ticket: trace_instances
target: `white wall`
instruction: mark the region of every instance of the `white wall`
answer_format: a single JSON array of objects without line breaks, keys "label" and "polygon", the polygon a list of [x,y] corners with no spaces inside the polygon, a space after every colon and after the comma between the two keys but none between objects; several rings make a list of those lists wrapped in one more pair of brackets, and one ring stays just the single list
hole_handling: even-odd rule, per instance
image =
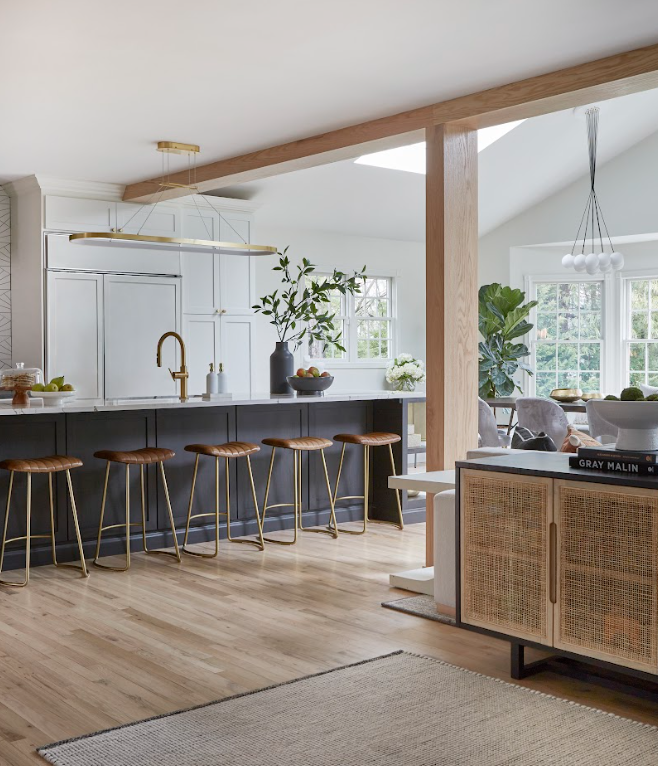
[{"label": "white wall", "polygon": [[[658,231],[658,132],[597,168],[597,192],[611,235],[636,235]],[[512,219],[480,239],[479,246],[480,284],[495,282],[510,283],[510,247],[540,243],[573,241],[586,202],[589,189],[589,177],[585,176],[578,181]],[[559,147],[547,147],[547,150],[559,151]],[[587,147],[583,140],[583,153]]]},{"label": "white wall", "polygon": [[0,369],[12,366],[11,321],[10,270],[10,238],[11,232],[10,209],[10,198],[0,185]]},{"label": "white wall", "polygon": [[[360,269],[365,264],[368,273],[395,276],[397,288],[397,353],[408,352],[425,360],[425,243],[368,238],[311,230],[259,226],[257,212],[255,221],[256,241],[277,246],[280,251],[289,246],[288,255],[294,265],[305,257],[320,268],[338,267],[344,271]],[[359,391],[385,388],[384,365],[377,368],[344,367],[336,365],[330,369],[336,377],[332,391]],[[261,314],[257,319],[254,359],[257,381],[261,380],[266,388],[269,380],[269,358],[277,338],[274,329]],[[256,259],[256,296],[261,296],[274,290],[280,284],[279,273],[271,271],[276,262],[271,258]],[[302,364],[301,349],[297,352],[298,366]]]}]

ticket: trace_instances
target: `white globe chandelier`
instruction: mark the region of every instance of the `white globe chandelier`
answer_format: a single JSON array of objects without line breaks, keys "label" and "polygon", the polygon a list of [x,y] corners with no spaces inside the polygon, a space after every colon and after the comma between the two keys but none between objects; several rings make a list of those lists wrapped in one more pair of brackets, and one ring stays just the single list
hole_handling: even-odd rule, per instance
[{"label": "white globe chandelier", "polygon": [[[589,107],[585,112],[587,127],[591,189],[571,252],[562,257],[562,266],[580,273],[586,272],[591,275],[621,270],[624,265],[624,256],[614,249],[597,196],[595,188],[599,107]],[[588,233],[591,241],[591,252],[586,253]],[[598,240],[599,252],[595,249]]]}]

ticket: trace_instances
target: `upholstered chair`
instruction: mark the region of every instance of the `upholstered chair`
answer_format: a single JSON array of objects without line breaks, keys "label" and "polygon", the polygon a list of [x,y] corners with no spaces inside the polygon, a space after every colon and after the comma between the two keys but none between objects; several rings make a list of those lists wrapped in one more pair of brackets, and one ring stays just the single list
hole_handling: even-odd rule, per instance
[{"label": "upholstered chair", "polygon": [[482,399],[478,397],[478,423],[479,447],[509,447],[511,442],[511,437],[499,432],[493,411],[489,405]]},{"label": "upholstered chair", "polygon": [[608,444],[615,443],[617,439],[618,431],[617,427],[607,422],[601,415],[601,411],[597,400],[591,400],[586,403],[587,418],[589,425],[589,434],[603,444]]},{"label": "upholstered chair", "polygon": [[566,415],[557,403],[549,399],[538,397],[521,397],[516,400],[517,417],[519,425],[535,433],[543,432],[550,436],[559,450],[567,434],[569,423]]}]

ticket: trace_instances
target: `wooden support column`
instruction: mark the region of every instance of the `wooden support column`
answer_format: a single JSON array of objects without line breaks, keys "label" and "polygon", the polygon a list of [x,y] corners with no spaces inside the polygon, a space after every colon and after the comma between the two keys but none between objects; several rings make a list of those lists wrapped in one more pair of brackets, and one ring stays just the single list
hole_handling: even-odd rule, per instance
[{"label": "wooden support column", "polygon": [[[478,296],[477,131],[452,123],[427,127],[426,234],[427,442],[427,471],[453,468],[456,460],[464,458],[468,450],[477,446],[477,363],[478,357],[477,302]],[[428,494],[426,564],[433,566],[433,497]]]}]

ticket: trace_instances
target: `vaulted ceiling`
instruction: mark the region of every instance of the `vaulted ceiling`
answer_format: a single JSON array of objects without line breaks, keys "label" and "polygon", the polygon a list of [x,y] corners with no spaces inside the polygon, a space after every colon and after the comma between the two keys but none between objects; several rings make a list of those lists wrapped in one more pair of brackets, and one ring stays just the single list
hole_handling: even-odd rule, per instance
[{"label": "vaulted ceiling", "polygon": [[126,183],[158,174],[161,160],[152,149],[157,139],[200,143],[204,163],[542,73],[655,42],[658,38],[658,19],[654,0],[554,0],[540,3],[523,0],[468,0],[460,2],[429,0],[334,0],[322,3],[305,0],[119,0],[35,0],[0,3],[0,181],[37,173],[65,178]]},{"label": "vaulted ceiling", "polygon": [[[259,205],[258,220],[260,225],[313,229],[380,238],[419,241],[424,239],[425,224],[424,213],[425,177],[419,174],[358,164],[348,161],[297,172],[218,191],[221,195],[247,198]],[[483,235],[568,185],[589,171],[584,114],[569,110],[527,120],[479,153],[479,230]],[[600,166],[656,131],[658,127],[658,89],[600,103],[600,120],[598,152]]]}]

